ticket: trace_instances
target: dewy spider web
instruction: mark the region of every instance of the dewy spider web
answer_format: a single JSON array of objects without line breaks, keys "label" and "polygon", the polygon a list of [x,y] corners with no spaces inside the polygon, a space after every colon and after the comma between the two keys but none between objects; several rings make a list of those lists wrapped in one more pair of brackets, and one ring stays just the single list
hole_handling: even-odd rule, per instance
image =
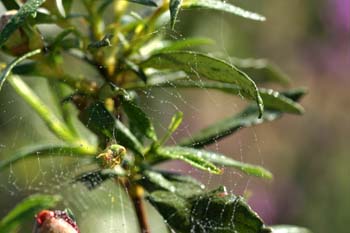
[{"label": "dewy spider web", "polygon": [[[116,185],[112,180],[106,182],[94,190],[89,192],[82,184],[72,184],[71,181],[73,177],[85,171],[96,169],[87,165],[79,158],[55,155],[43,157],[39,154],[35,157],[27,161],[23,161],[11,166],[5,171],[0,173],[0,216],[5,215],[13,206],[17,202],[29,194],[36,193],[61,194],[64,198],[61,208],[68,207],[76,214],[82,232],[87,233],[99,232],[108,233],[127,233],[138,232],[134,210],[124,190]],[[153,117],[153,121],[160,134],[164,133],[173,114],[178,111],[183,111],[186,119],[171,139],[171,143],[175,143],[182,136],[189,136],[197,130],[219,119],[238,112],[241,104],[239,98],[229,96],[205,89],[197,90],[180,90],[175,86],[171,88],[155,88],[145,91],[141,91],[141,107]],[[5,158],[22,145],[44,141],[53,143],[57,140],[49,134],[45,126],[13,92],[7,85],[0,94],[1,105],[0,126],[0,159]],[[228,186],[228,190],[236,194],[243,194],[250,189],[250,179],[231,169],[227,169],[222,176],[211,175],[191,167],[181,162],[171,162],[160,166],[159,168],[193,176],[203,182],[208,189],[215,188],[220,184]],[[224,142],[215,142],[209,149],[230,155],[241,161],[245,161],[245,150],[254,150],[260,164],[263,165],[262,157],[259,146],[259,139],[254,129],[247,129],[248,139],[239,134],[224,140]],[[147,204],[148,218],[152,227],[152,232],[162,233],[167,231],[160,217],[151,206]],[[219,17],[221,38],[217,44],[222,44],[221,50],[229,60],[230,56],[225,47],[223,17]],[[48,97],[49,93],[41,93],[48,86],[41,80],[33,83],[44,97]],[[184,36],[177,32],[172,32],[173,39],[181,40]],[[31,229],[29,223],[27,228],[20,232],[26,232]],[[201,78],[197,77],[196,81],[200,86]]]}]

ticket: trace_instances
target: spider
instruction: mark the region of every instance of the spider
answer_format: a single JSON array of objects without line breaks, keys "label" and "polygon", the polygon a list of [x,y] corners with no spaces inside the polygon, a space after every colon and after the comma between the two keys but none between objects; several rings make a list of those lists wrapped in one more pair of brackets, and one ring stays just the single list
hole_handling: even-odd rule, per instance
[{"label": "spider", "polygon": [[105,149],[103,153],[99,154],[97,157],[98,159],[101,158],[103,162],[103,166],[106,168],[112,168],[112,169],[119,165],[126,154],[126,149],[122,146],[118,144],[112,144]]}]

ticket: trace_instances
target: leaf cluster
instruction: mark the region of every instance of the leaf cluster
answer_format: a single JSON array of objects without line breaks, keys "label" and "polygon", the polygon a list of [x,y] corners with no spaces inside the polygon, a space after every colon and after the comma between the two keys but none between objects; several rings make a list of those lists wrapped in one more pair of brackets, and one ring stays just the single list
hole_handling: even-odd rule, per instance
[{"label": "leaf cluster", "polygon": [[[56,144],[30,145],[15,152],[0,162],[0,169],[35,154],[60,156],[65,155],[76,156],[98,166],[97,170],[87,172],[73,178],[74,182],[81,182],[91,191],[108,179],[114,179],[117,185],[124,185],[130,192],[131,200],[138,198],[148,200],[164,218],[171,229],[177,232],[238,232],[242,233],[275,232],[305,232],[301,229],[286,227],[267,228],[260,218],[247,204],[243,198],[227,192],[223,186],[209,192],[202,184],[188,176],[155,169],[155,165],[171,160],[180,160],[198,169],[221,175],[224,169],[233,168],[248,175],[269,179],[273,176],[268,170],[260,166],[240,162],[219,153],[206,150],[202,148],[243,128],[275,120],[285,114],[303,114],[303,107],[297,102],[305,93],[305,89],[298,89],[278,91],[260,87],[272,82],[286,87],[289,82],[285,75],[270,62],[263,59],[239,59],[233,57],[228,61],[191,49],[211,42],[205,38],[189,38],[175,41],[166,39],[165,35],[157,32],[174,29],[179,13],[183,9],[199,8],[224,12],[257,21],[264,21],[265,17],[222,1],[212,0],[137,0],[121,1],[104,0],[100,1],[88,0],[75,1],[69,0],[56,1],[28,0],[21,4],[17,1],[9,0],[2,2],[8,11],[1,17],[0,32],[0,44],[2,52],[14,57],[12,61],[4,65],[0,75],[0,89],[7,80],[13,88],[42,119],[61,142]],[[159,135],[151,119],[139,104],[139,92],[155,88],[176,88],[211,89],[244,98],[249,104],[241,113],[223,119],[195,133],[190,138],[180,138],[178,145],[169,145],[168,140],[180,125],[183,117],[182,112],[175,112],[164,135]],[[52,93],[56,98],[60,114],[55,113],[24,80],[28,75],[47,79],[51,86],[56,85],[59,89],[52,89]],[[28,207],[35,195],[16,207],[0,224],[4,227],[16,227],[17,220],[39,208],[52,206],[56,199],[44,201],[46,197],[39,197],[38,201],[34,201],[35,207]],[[65,68],[65,56],[71,57],[95,70],[99,77],[90,77],[86,74],[75,75]],[[55,36],[39,31],[42,24],[54,25],[60,29]],[[91,133],[88,137],[82,133],[76,122],[82,123]],[[134,4],[143,5],[138,13],[128,9]],[[113,167],[106,166],[109,162],[102,159],[114,159]],[[138,189],[146,190],[146,194],[140,196]],[[110,148],[120,148],[124,153],[116,152]]]}]

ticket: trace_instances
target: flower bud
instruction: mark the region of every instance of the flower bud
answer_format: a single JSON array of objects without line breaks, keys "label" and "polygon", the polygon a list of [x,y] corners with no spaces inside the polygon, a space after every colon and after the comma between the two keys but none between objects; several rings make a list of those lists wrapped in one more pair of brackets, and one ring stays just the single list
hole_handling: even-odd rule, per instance
[{"label": "flower bud", "polygon": [[33,233],[80,233],[76,223],[69,215],[66,211],[62,211],[58,210],[54,211],[47,210],[43,210],[36,215],[36,220],[35,227]]}]

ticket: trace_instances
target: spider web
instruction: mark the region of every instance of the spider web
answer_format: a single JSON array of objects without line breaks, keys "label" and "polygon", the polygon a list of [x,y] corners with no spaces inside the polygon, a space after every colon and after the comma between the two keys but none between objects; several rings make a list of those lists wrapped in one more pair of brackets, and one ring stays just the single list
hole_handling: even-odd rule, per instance
[{"label": "spider web", "polygon": [[[63,201],[59,208],[69,207],[76,216],[81,232],[88,233],[102,232],[107,233],[126,233],[139,232],[136,217],[132,206],[125,191],[112,181],[108,181],[92,191],[88,191],[81,183],[71,184],[72,178],[84,171],[93,170],[97,167],[89,166],[79,158],[55,155],[44,157],[38,154],[32,158],[16,163],[0,173],[0,216],[4,216],[20,200],[33,193],[59,194],[63,196]],[[141,106],[151,117],[159,134],[164,134],[173,114],[178,111],[184,112],[184,121],[171,138],[169,144],[174,144],[182,137],[188,137],[198,130],[218,120],[239,112],[246,102],[238,98],[202,88],[198,90],[181,90],[174,86],[174,88],[155,88],[140,92]],[[23,146],[43,142],[54,143],[58,140],[50,134],[43,122],[32,111],[13,91],[10,86],[6,85],[0,93],[0,159],[8,158],[15,151]],[[160,168],[192,176],[201,181],[208,190],[215,188],[219,185],[226,185],[231,193],[248,196],[257,180],[248,177],[232,169],[227,168],[222,176],[212,175],[194,168],[180,161],[175,161],[158,166]],[[241,161],[264,165],[264,152],[261,153],[259,136],[255,130],[251,128],[222,140],[217,141],[206,149],[222,153]],[[229,60],[231,55],[225,45],[226,41],[225,32],[227,28],[225,16],[217,13],[215,21],[219,27],[211,29],[211,34],[218,35],[217,42],[218,46],[214,50],[222,53]],[[151,206],[147,203],[148,217],[152,232],[162,233],[168,231],[162,219]],[[50,102],[46,82],[42,80],[37,81],[33,78],[28,81],[43,98]],[[171,39],[180,40],[188,36],[174,30],[170,35]],[[28,222],[20,232],[27,232],[31,227],[32,222]],[[164,33],[162,30],[156,33]]]}]

